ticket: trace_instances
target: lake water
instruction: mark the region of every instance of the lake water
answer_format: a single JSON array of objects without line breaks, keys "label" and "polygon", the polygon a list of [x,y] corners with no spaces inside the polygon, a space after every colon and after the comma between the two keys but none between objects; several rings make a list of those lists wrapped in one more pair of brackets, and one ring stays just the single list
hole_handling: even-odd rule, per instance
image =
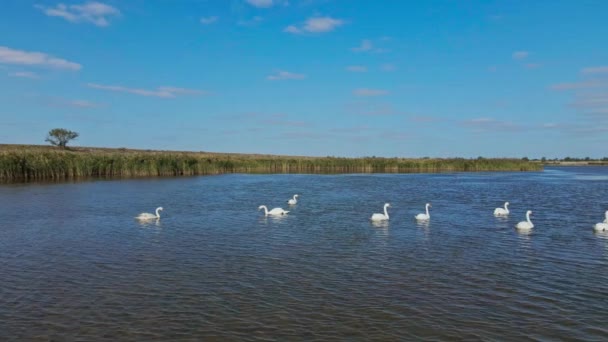
[{"label": "lake water", "polygon": [[[525,340],[608,340],[608,234],[595,233],[592,225],[603,220],[608,206],[608,167],[568,167],[529,173],[369,174],[331,175],[232,175],[126,180],[104,180],[49,184],[0,184],[0,340],[249,340]],[[300,200],[283,219],[264,218],[259,205],[288,207],[286,201],[297,192]],[[381,212],[384,202],[391,202],[389,224],[376,226],[368,221],[372,213]],[[161,221],[142,224],[132,218],[141,212],[153,212],[157,206],[164,206]],[[513,227],[532,209],[535,227],[530,234],[519,234]],[[430,223],[418,224],[414,219],[428,201],[432,203]],[[512,214],[506,219],[495,218],[491,212],[508,200]]]}]

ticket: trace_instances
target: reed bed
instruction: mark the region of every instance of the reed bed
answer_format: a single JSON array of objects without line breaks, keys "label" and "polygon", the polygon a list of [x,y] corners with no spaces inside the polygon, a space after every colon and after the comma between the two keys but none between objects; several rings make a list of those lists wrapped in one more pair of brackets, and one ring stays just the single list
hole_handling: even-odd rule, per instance
[{"label": "reed bed", "polygon": [[135,177],[197,175],[206,175],[228,173],[409,173],[463,171],[534,171],[543,169],[542,164],[518,159],[466,159],[462,158],[436,159],[375,158],[304,157],[268,155],[158,151],[96,148],[75,148],[64,150],[46,146],[18,145],[0,145],[0,179],[5,181],[30,180],[57,180],[84,177]]}]

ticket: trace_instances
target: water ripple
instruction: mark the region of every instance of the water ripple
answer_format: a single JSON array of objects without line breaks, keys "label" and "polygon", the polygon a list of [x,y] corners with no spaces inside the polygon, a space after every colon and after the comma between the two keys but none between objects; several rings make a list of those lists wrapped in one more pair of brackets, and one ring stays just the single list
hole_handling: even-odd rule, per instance
[{"label": "water ripple", "polygon": [[[244,340],[421,340],[608,340],[604,314],[608,305],[608,234],[593,232],[592,226],[607,208],[608,183],[605,168],[550,168],[546,172],[413,175],[236,175],[51,184],[0,185],[0,272],[3,281],[0,297],[0,340]],[[286,217],[265,217],[256,208],[261,204],[288,208],[286,201],[297,192],[301,198]],[[535,230],[525,235],[513,228],[529,208],[534,211]],[[161,220],[142,223],[132,219],[138,212],[150,211],[161,204],[165,209]],[[374,223],[368,218],[390,201],[390,222]],[[491,211],[508,199],[513,213],[507,218],[494,218]],[[433,203],[430,222],[418,223],[413,216],[424,209],[425,202]]]}]

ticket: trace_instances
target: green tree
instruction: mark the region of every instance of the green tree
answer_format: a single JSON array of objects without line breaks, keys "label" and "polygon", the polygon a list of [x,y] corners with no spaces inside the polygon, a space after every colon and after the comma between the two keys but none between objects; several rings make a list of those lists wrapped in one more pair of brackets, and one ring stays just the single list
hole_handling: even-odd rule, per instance
[{"label": "green tree", "polygon": [[52,145],[57,146],[63,149],[65,149],[68,142],[77,138],[80,135],[76,132],[61,128],[57,128],[50,130],[45,140]]}]

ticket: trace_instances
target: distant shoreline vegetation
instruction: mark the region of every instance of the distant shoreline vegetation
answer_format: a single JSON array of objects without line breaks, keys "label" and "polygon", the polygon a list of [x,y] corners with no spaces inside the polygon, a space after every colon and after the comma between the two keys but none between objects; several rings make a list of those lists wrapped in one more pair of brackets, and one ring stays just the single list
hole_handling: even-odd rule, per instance
[{"label": "distant shoreline vegetation", "polygon": [[313,157],[222,153],[164,151],[78,147],[60,149],[49,146],[33,145],[0,145],[0,181],[58,180],[85,177],[139,177],[162,176],[207,175],[230,173],[407,173],[505,171],[537,171],[543,169],[543,164],[525,159],[500,159],[478,158],[474,159],[454,158],[386,158],[372,157],[354,158],[332,157]]}]

